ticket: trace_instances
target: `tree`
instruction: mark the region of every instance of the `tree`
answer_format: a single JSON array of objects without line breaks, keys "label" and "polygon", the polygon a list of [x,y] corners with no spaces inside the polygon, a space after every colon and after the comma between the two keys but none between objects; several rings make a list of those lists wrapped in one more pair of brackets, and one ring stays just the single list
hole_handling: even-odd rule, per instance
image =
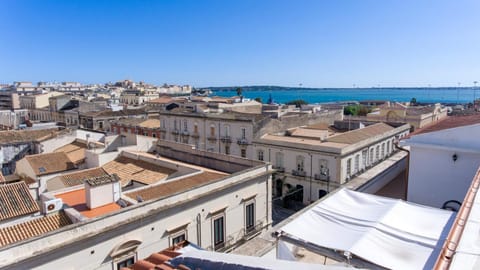
[{"label": "tree", "polygon": [[262,98],[260,97],[256,97],[254,100],[260,103],[262,103]]},{"label": "tree", "polygon": [[416,105],[417,103],[417,101],[415,97],[413,97],[410,102],[411,105]]},{"label": "tree", "polygon": [[300,105],[306,105],[309,103],[307,102],[306,101],[301,99],[296,99],[298,100],[293,100],[286,103],[288,105],[294,105],[298,108],[302,106]]}]

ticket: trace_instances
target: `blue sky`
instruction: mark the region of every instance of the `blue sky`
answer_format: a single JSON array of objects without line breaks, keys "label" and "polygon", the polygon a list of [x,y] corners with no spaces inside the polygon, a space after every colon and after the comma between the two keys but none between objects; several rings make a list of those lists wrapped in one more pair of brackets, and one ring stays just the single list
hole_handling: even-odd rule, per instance
[{"label": "blue sky", "polygon": [[480,81],[480,1],[474,0],[457,1],[447,0],[407,0],[363,1],[319,0],[263,1],[257,0],[193,1],[43,1],[1,0],[0,8],[0,83],[16,81],[79,81],[85,83],[100,83],[125,79],[141,80],[152,83],[191,84],[195,86],[271,85],[319,87],[384,86],[428,86],[471,85],[474,80]]}]

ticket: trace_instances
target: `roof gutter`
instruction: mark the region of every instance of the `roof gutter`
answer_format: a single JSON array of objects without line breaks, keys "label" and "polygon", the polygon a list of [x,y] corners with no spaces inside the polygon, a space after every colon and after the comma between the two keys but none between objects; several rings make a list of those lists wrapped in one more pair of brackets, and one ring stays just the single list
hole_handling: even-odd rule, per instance
[{"label": "roof gutter", "polygon": [[440,254],[437,260],[433,269],[440,270],[449,269],[452,260],[462,236],[468,218],[472,209],[474,201],[480,186],[480,168],[476,174],[466,195],[464,200],[446,240],[443,246]]}]

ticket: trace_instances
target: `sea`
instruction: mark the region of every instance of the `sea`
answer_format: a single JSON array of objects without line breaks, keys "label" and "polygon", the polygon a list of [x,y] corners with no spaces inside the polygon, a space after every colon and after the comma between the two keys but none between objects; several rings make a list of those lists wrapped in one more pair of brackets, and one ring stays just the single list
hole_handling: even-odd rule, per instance
[{"label": "sea", "polygon": [[[325,103],[351,101],[380,100],[384,100],[402,102],[407,102],[415,98],[418,103],[472,103],[475,98],[479,98],[480,93],[480,89],[476,88],[416,88],[317,88],[284,88],[272,89],[267,87],[263,89],[257,86],[254,90],[243,89],[242,94],[244,97],[252,99],[261,98],[262,102],[266,103],[271,97],[275,103],[286,103],[293,100],[301,99],[311,104],[316,103]],[[216,96],[229,97],[237,95],[236,91],[231,88],[226,89],[214,88],[212,92],[211,96]]]}]

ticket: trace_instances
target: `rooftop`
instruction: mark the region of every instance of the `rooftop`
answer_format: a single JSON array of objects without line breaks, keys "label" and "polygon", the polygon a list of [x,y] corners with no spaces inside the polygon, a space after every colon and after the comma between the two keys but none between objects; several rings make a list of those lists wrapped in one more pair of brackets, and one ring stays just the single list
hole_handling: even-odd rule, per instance
[{"label": "rooftop", "polygon": [[80,140],[75,140],[75,141],[71,143],[58,148],[53,152],[62,152],[66,153],[69,158],[74,164],[78,164],[83,162],[85,159],[85,150],[88,148],[86,142],[78,141]]},{"label": "rooftop", "polygon": [[75,168],[73,162],[69,158],[65,152],[56,152],[52,153],[49,153],[33,155],[25,156],[25,158],[32,168],[37,176],[45,175],[65,171],[70,170]]},{"label": "rooftop", "polygon": [[326,139],[330,142],[349,144],[354,144],[386,132],[390,131],[395,128],[384,123],[378,123],[363,128],[357,129],[347,132],[332,136]]},{"label": "rooftop", "polygon": [[91,186],[98,186],[103,185],[109,183],[118,182],[119,180],[116,174],[112,175],[105,175],[94,177],[89,178],[85,180],[86,183]]},{"label": "rooftop", "polygon": [[206,171],[198,174],[181,179],[175,180],[161,184],[136,191],[133,191],[129,193],[125,193],[125,195],[135,200],[139,195],[143,200],[149,200],[156,199],[180,192],[186,191],[193,188],[198,186],[215,182],[229,175],[224,173]]},{"label": "rooftop", "polygon": [[95,168],[87,169],[74,172],[62,175],[57,178],[59,179],[52,179],[47,182],[47,190],[56,190],[61,189],[67,187],[71,187],[84,184],[84,180],[89,178],[103,176],[108,174],[104,169],[100,167]]},{"label": "rooftop", "polygon": [[8,184],[0,184],[0,221],[20,216],[31,214],[39,211],[39,207],[30,194],[29,189],[24,181]]},{"label": "rooftop", "polygon": [[163,167],[141,160],[134,159],[122,156],[114,160],[103,165],[102,168],[109,174],[114,174],[118,175],[123,186],[127,185],[130,181],[134,181],[139,182],[145,184],[152,184],[165,179],[171,174],[175,173],[175,170]]},{"label": "rooftop", "polygon": [[115,203],[112,203],[92,209],[87,208],[86,199],[85,189],[81,188],[76,190],[58,194],[55,194],[55,197],[63,200],[63,203],[68,205],[76,210],[84,216],[88,218],[92,218],[104,215],[121,209],[119,205]]},{"label": "rooftop", "polygon": [[27,221],[23,223],[13,225],[8,227],[0,228],[0,247],[24,240],[29,239],[33,237],[44,235],[44,234],[61,228],[68,225],[72,224],[71,220],[69,219],[63,211],[62,211],[42,217]]},{"label": "rooftop", "polygon": [[448,129],[476,124],[480,124],[480,113],[476,113],[478,114],[467,115],[449,116],[435,123],[422,128],[416,130],[415,132],[411,133],[409,137],[420,134],[428,133]]},{"label": "rooftop", "polygon": [[12,144],[17,143],[37,141],[42,141],[54,137],[59,133],[58,129],[54,128],[55,129],[32,130],[18,130],[4,131],[0,131],[0,144]]}]

